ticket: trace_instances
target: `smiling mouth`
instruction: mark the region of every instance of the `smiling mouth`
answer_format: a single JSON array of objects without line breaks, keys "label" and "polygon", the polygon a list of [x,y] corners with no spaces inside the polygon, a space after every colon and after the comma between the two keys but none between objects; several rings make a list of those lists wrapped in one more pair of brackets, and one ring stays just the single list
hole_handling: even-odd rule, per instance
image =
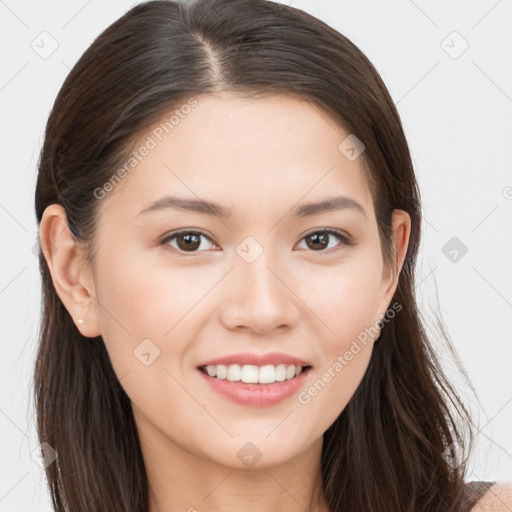
[{"label": "smiling mouth", "polygon": [[198,370],[212,378],[220,380],[250,384],[278,384],[282,382],[295,379],[301,374],[310,371],[311,365],[302,366],[279,364],[281,365],[266,365],[260,366],[231,364],[233,365],[217,365],[199,366]]}]

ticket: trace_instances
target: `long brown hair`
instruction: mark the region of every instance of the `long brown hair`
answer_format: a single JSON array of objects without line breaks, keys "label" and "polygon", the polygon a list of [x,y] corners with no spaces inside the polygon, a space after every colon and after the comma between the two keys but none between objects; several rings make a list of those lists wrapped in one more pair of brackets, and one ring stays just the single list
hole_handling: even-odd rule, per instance
[{"label": "long brown hair", "polygon": [[[385,264],[393,266],[392,210],[403,209],[411,216],[411,233],[406,256],[392,303],[401,304],[400,314],[385,323],[361,384],[341,414],[324,434],[321,467],[325,496],[331,511],[404,511],[445,512],[459,510],[473,433],[470,414],[446,377],[427,334],[415,298],[415,263],[420,240],[421,210],[420,195],[399,114],[378,72],[358,47],[327,24],[298,9],[265,0],[200,0],[188,4],[169,1],[150,1],[135,6],[98,36],[69,73],[56,99],[47,124],[40,157],[35,199],[38,226],[46,207],[55,202],[65,209],[70,232],[86,249],[89,263],[94,264],[94,236],[98,218],[97,191],[127,159],[138,135],[192,96],[227,90],[255,97],[281,93],[296,94],[327,114],[366,145],[362,157],[372,193]],[[58,458],[45,469],[55,511],[89,512],[93,510],[141,512],[148,511],[148,483],[130,401],[115,374],[102,338],[84,339],[57,294],[43,252],[39,256],[42,279],[42,322],[34,379],[38,437],[58,452]],[[442,337],[466,379],[466,375],[444,330]]]}]

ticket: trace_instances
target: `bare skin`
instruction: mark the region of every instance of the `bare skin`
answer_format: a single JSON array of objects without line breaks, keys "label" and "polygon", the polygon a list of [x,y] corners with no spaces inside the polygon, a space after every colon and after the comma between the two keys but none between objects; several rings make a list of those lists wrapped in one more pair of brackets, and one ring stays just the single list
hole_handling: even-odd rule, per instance
[{"label": "bare skin", "polygon": [[[349,135],[309,103],[286,95],[256,100],[219,95],[196,97],[198,105],[168,133],[106,197],[101,200],[95,269],[88,268],[67,227],[64,212],[58,204],[47,207],[41,223],[40,240],[52,240],[45,250],[56,290],[84,337],[102,336],[119,380],[131,399],[149,480],[151,512],[175,511],[328,512],[319,479],[322,436],[345,407],[365,375],[376,336],[372,334],[342,370],[305,404],[296,394],[275,405],[260,408],[236,403],[207,387],[196,367],[208,359],[240,352],[282,352],[307,360],[312,367],[301,391],[309,390],[351,347],[359,334],[378,323],[390,306],[409,241],[410,216],[396,209],[393,216],[397,273],[388,272],[383,263],[373,203],[360,159],[350,161],[337,147]],[[182,210],[167,209],[139,214],[149,204],[167,195],[213,201],[232,211],[229,218]],[[339,195],[350,197],[364,207],[365,215],[352,207],[295,218],[291,214],[297,206]],[[204,231],[192,253],[178,236],[160,245],[164,236],[186,228],[188,232]],[[349,235],[355,245],[347,245],[335,234],[328,235],[326,249],[318,248],[311,235],[332,227]],[[161,352],[148,366],[133,353],[145,338]],[[237,454],[250,441],[262,456],[251,468]],[[263,252],[250,264],[235,250],[240,246]],[[150,129],[135,147],[147,140]]]}]

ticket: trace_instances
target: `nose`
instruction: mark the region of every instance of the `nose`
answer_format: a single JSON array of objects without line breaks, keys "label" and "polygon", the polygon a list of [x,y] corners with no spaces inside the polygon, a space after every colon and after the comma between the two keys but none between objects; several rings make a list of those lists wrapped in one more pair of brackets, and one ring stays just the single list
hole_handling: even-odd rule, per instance
[{"label": "nose", "polygon": [[224,284],[226,288],[221,292],[226,298],[223,302],[221,317],[224,324],[231,329],[238,329],[245,328],[260,334],[269,334],[277,328],[292,327],[297,324],[300,314],[299,308],[300,300],[293,291],[289,276],[275,261],[270,261],[264,251],[254,262],[248,263],[242,259],[235,262],[229,277]]}]

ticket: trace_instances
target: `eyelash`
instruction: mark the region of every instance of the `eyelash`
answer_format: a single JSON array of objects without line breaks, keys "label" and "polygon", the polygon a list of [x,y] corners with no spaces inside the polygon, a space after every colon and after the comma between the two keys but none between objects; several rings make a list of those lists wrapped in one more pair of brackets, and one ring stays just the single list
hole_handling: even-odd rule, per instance
[{"label": "eyelash", "polygon": [[[334,248],[333,248],[322,251],[313,251],[311,252],[322,254],[328,254],[339,251],[345,245],[350,246],[355,244],[351,238],[343,232],[332,228],[327,228],[323,229],[318,229],[305,234],[302,238],[301,241],[311,235],[320,233],[324,234],[335,235],[343,242]],[[210,242],[214,243],[206,233],[200,230],[181,230],[165,236],[160,242],[160,245],[166,248],[187,256],[196,256],[204,251],[186,252],[167,245],[169,241],[174,239],[181,234],[194,234],[201,235],[208,239]]]}]

